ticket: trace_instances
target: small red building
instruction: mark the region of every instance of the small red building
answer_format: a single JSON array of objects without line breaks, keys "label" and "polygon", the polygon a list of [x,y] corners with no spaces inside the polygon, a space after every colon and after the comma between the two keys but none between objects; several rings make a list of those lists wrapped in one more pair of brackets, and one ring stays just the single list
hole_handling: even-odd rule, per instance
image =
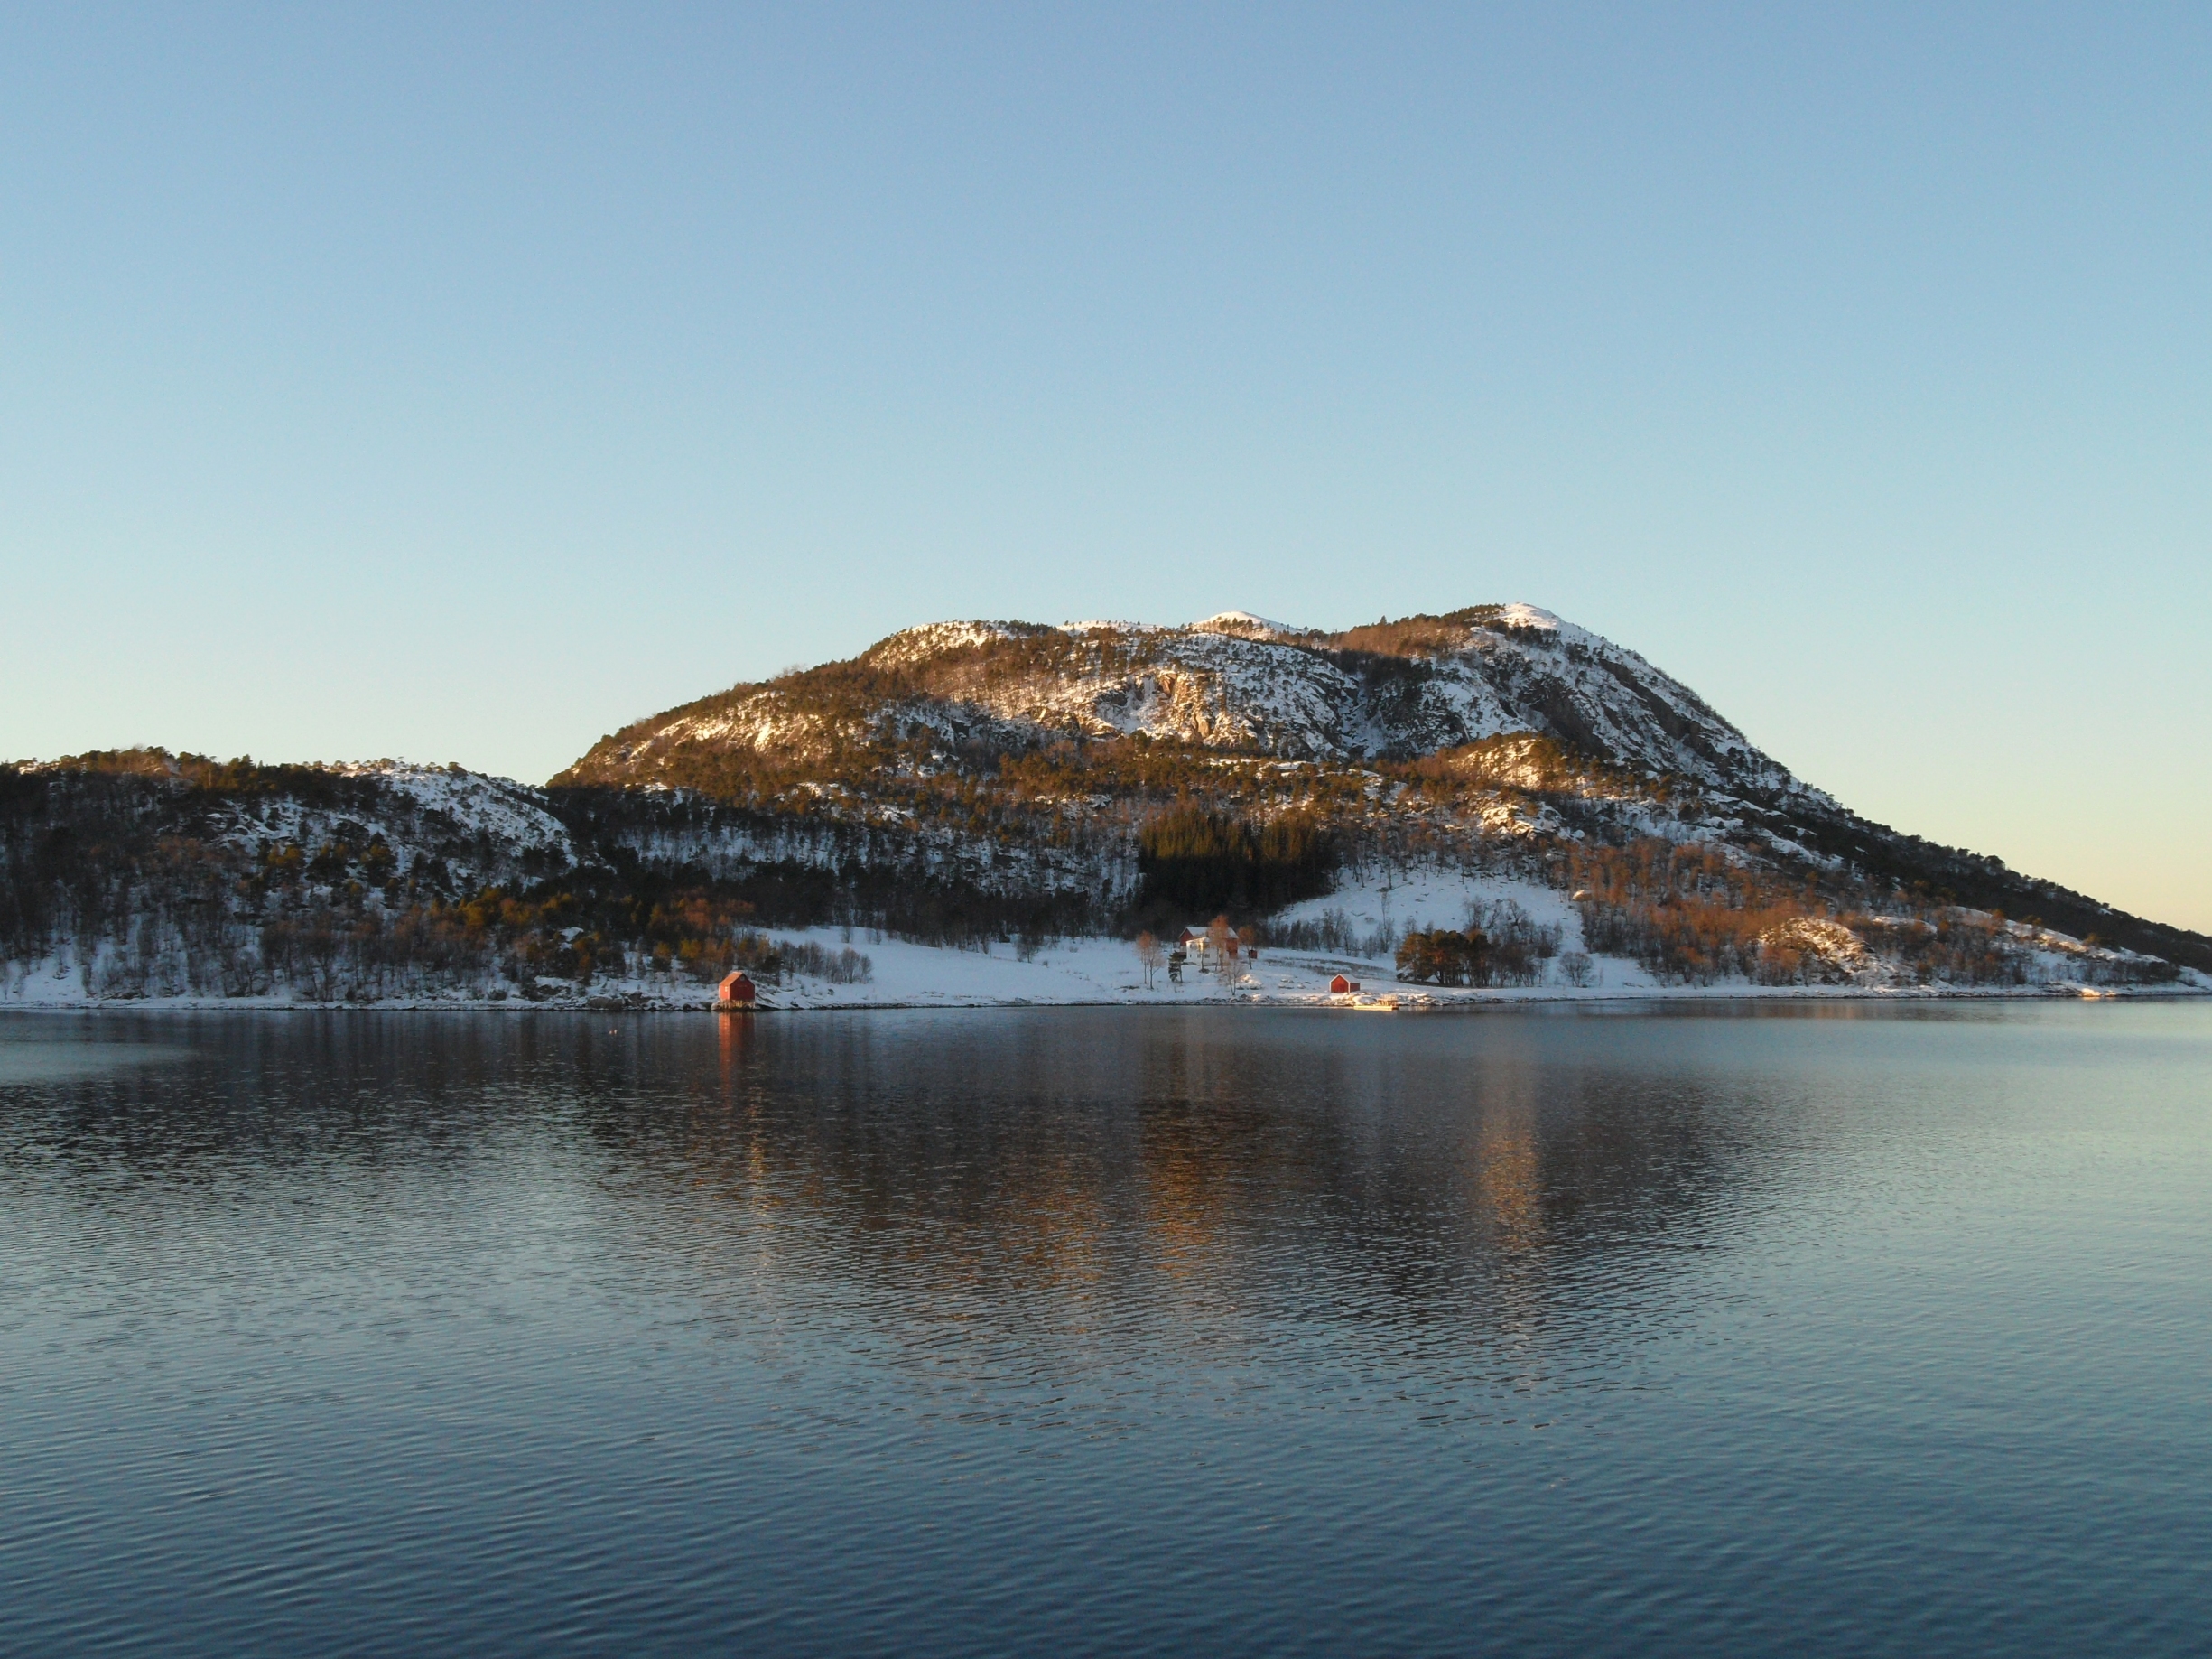
[{"label": "small red building", "polygon": [[1342,994],[1355,993],[1361,991],[1361,983],[1340,974],[1334,976],[1330,982],[1329,989],[1332,993]]},{"label": "small red building", "polygon": [[726,1007],[751,1008],[756,1005],[757,993],[754,983],[743,971],[736,971],[726,976],[720,983],[718,993],[719,1002]]}]

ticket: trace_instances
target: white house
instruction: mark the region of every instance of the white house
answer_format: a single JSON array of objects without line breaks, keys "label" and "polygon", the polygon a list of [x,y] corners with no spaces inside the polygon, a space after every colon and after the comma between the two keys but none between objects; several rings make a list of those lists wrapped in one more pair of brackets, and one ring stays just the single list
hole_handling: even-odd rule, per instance
[{"label": "white house", "polygon": [[[1211,934],[1207,930],[1185,927],[1182,931],[1176,946],[1195,959],[1206,959],[1212,955],[1213,948]],[[1233,956],[1244,953],[1246,946],[1241,936],[1233,928],[1227,930],[1228,953]]]}]

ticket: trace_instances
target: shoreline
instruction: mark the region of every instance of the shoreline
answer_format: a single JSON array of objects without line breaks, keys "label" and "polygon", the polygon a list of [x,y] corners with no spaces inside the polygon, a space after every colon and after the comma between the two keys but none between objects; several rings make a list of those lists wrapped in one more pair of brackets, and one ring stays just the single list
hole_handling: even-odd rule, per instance
[{"label": "shoreline", "polygon": [[[2212,979],[2192,969],[2162,984],[2096,984],[2072,962],[2052,960],[2027,982],[1982,985],[1902,983],[1889,965],[1822,983],[1755,984],[1738,977],[1707,984],[1665,983],[1632,959],[1611,955],[1587,957],[1586,984],[1547,972],[1547,983],[1510,986],[1445,986],[1399,981],[1391,960],[1351,952],[1276,947],[1244,966],[1233,987],[1194,965],[1179,982],[1158,975],[1150,984],[1124,941],[1073,937],[1027,954],[962,949],[888,938],[859,938],[825,927],[791,931],[790,938],[836,952],[858,945],[856,974],[843,981],[820,974],[787,974],[763,991],[757,1012],[773,1015],[826,1011],[1060,1007],[1194,1008],[1293,1008],[1348,1012],[1442,1013],[1520,1005],[1756,1002],[2113,1000],[2212,995]],[[0,1011],[145,1011],[209,1012],[721,1013],[713,980],[674,980],[663,974],[609,974],[584,986],[549,974],[530,982],[490,979],[465,987],[320,999],[297,994],[293,987],[237,998],[188,990],[95,993],[86,984],[81,966],[48,961],[0,979]],[[1328,984],[1341,974],[1355,990],[1332,994]]]},{"label": "shoreline", "polygon": [[500,1000],[452,998],[316,1002],[293,999],[178,997],[91,998],[50,1001],[0,999],[0,1014],[216,1013],[288,1014],[390,1013],[534,1015],[771,1015],[925,1011],[985,1012],[1063,1008],[1116,1008],[1159,1011],[1302,1010],[1321,1012],[1433,1015],[1529,1005],[1755,1002],[2177,1002],[2212,997],[2212,989],[2187,985],[2085,988],[2062,984],[2012,987],[1694,986],[1444,988],[1395,985],[1362,996],[1254,992],[1224,996],[1163,997],[870,999],[816,997],[739,1010],[707,1001],[642,1000],[617,996]]}]

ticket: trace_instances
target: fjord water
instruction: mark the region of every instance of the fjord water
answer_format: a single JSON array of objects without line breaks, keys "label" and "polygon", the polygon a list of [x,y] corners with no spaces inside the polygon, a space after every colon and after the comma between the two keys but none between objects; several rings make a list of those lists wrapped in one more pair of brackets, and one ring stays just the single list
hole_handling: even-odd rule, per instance
[{"label": "fjord water", "polygon": [[1295,1011],[1044,1011],[739,1018],[408,1015],[17,1018],[0,1024],[0,1651],[26,1654],[981,1653],[2183,1654],[2212,1633],[2212,1010],[2200,1005],[1826,1007],[1523,1011],[1385,1021]]}]

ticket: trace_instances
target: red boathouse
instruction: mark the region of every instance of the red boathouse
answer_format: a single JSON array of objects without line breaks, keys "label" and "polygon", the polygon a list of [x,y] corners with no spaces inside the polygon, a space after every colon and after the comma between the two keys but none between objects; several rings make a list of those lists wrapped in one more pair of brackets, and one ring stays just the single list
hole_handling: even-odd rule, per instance
[{"label": "red boathouse", "polygon": [[756,1005],[757,994],[755,984],[744,972],[737,971],[727,975],[720,983],[718,994],[720,1003],[725,1007],[751,1008]]}]

